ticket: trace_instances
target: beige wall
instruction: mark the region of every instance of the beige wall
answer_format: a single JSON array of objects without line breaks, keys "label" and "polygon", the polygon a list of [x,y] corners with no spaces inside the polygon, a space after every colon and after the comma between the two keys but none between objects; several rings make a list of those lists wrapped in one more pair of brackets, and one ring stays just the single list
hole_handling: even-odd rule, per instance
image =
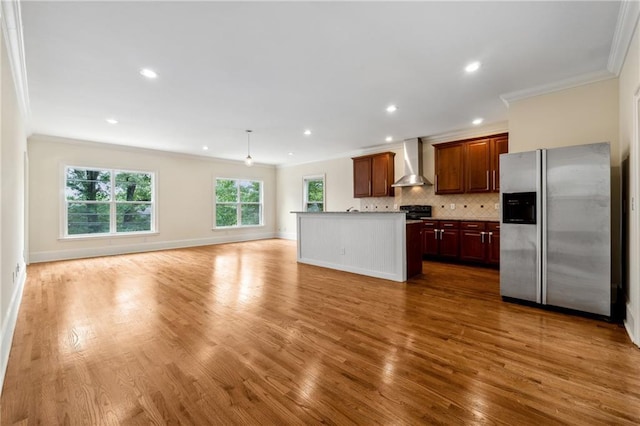
[{"label": "beige wall", "polygon": [[640,222],[638,208],[640,192],[640,178],[639,174],[640,162],[640,142],[636,123],[640,122],[640,105],[638,105],[640,85],[640,31],[637,26],[622,71],[619,77],[619,107],[620,117],[619,124],[620,146],[620,159],[626,167],[623,167],[623,176],[625,185],[628,189],[623,195],[629,207],[631,203],[631,197],[635,197],[635,211],[629,210],[631,214],[625,217],[625,223],[624,234],[628,236],[625,245],[627,252],[625,257],[628,269],[625,275],[627,299],[627,304],[625,324],[636,345],[640,345],[640,276],[638,259],[640,259]]},{"label": "beige wall", "polygon": [[23,118],[19,107],[4,38],[0,35],[1,54],[0,58],[1,78],[0,89],[1,103],[0,126],[0,194],[1,200],[0,215],[0,318],[2,322],[0,364],[0,387],[2,384],[7,362],[25,277],[24,245],[25,233],[25,207],[24,203],[25,183],[25,165],[26,139]]},{"label": "beige wall", "polygon": [[509,108],[509,152],[515,152],[600,142],[611,141],[612,157],[612,165],[619,165],[618,142],[618,79],[608,80],[512,102]]},{"label": "beige wall", "polygon": [[[148,150],[127,148],[114,145],[91,143],[39,136],[32,136],[28,142],[30,165],[29,185],[30,221],[30,262],[129,252],[264,238],[272,238],[275,234],[276,212],[276,171],[274,167],[257,165],[250,168],[241,163]],[[91,238],[80,240],[60,240],[60,226],[62,201],[61,184],[64,165],[99,167],[156,172],[158,229],[157,235],[137,236],[119,236],[107,238]],[[233,230],[213,230],[213,199],[214,181],[215,177],[258,179],[264,181],[264,226]]]},{"label": "beige wall", "polygon": [[353,185],[352,162],[350,157],[341,158],[299,165],[278,168],[277,173],[277,225],[278,235],[283,238],[296,239],[296,224],[295,215],[289,212],[294,211],[301,211],[303,207],[303,177],[313,175],[325,175],[325,185],[326,189],[325,196],[325,211],[343,211],[350,207],[359,208],[359,200],[353,198]]}]

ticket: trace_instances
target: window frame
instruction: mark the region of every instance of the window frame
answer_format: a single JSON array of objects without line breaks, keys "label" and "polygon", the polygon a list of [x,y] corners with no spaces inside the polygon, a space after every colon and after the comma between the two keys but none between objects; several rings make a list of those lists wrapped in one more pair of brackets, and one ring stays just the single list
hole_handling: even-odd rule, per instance
[{"label": "window frame", "polygon": [[[79,166],[67,164],[61,164],[61,175],[60,194],[61,198],[60,209],[60,225],[59,240],[66,240],[97,239],[105,238],[122,237],[127,237],[158,234],[157,211],[157,172],[149,170],[134,170],[101,166]],[[109,201],[77,200],[67,200],[66,194],[67,184],[67,173],[68,169],[93,170],[110,173],[110,184],[111,188]],[[73,234],[68,234],[68,208],[70,203],[109,204],[109,232],[95,233]],[[117,201],[115,194],[115,178],[118,173],[124,173],[149,174],[151,177],[151,201]],[[128,204],[149,204],[151,207],[150,230],[142,231],[137,231],[117,232],[117,204]]]},{"label": "window frame", "polygon": [[302,207],[302,211],[308,212],[308,204],[310,204],[308,197],[308,183],[312,181],[317,181],[321,180],[323,184],[323,194],[322,202],[323,208],[322,212],[327,212],[326,203],[326,191],[327,193],[326,184],[326,174],[315,174],[313,175],[306,175],[302,177],[303,186]]},{"label": "window frame", "polygon": [[[264,181],[260,179],[252,178],[222,177],[215,177],[213,181],[213,230],[223,230],[242,229],[260,227],[264,227]],[[243,181],[250,182],[257,182],[260,187],[260,197],[259,202],[240,202],[240,185],[237,185],[237,202],[217,202],[217,184],[218,180],[227,180],[239,182]],[[225,205],[233,205],[237,206],[236,211],[236,225],[228,226],[217,226],[217,208],[218,204]],[[242,205],[259,205],[259,223],[243,225],[241,224],[242,214]]]}]

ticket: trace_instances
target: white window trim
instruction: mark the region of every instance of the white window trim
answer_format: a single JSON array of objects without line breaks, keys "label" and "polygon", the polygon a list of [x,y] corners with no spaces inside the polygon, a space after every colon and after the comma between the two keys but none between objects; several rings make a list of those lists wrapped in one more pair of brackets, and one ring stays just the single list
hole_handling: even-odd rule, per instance
[{"label": "white window trim", "polygon": [[[264,227],[264,181],[260,179],[252,178],[222,177],[218,176],[213,178],[213,190],[212,192],[213,196],[212,203],[213,207],[212,224],[212,230],[222,230],[220,231],[239,229],[260,228]],[[217,180],[225,180],[243,181],[258,182],[260,185],[260,201],[257,203],[240,203],[239,201],[236,203],[220,203],[223,204],[258,204],[260,207],[260,224],[225,226],[217,226],[216,222],[217,200],[216,202]],[[238,222],[240,219],[240,209],[238,209],[237,216]]]},{"label": "white window trim", "polygon": [[326,185],[326,174],[316,174],[314,175],[306,175],[302,177],[303,188],[302,201],[302,211],[307,211],[308,195],[308,190],[307,181],[316,180],[322,180],[323,184],[323,201],[322,199],[323,207],[323,212],[327,212],[326,197],[327,188]]},{"label": "white window trim", "polygon": [[[149,170],[133,170],[122,168],[118,168],[103,166],[82,166],[66,164],[61,164],[60,167],[60,223],[58,240],[64,240],[69,241],[74,240],[97,239],[130,237],[154,235],[159,234],[158,226],[157,199],[157,172]],[[146,173],[151,174],[152,178],[151,186],[152,200],[149,204],[152,206],[151,221],[151,230],[147,231],[131,232],[115,232],[87,234],[68,235],[68,225],[66,191],[66,171],[71,168],[87,170],[103,170],[112,172],[112,187],[116,172],[135,173]],[[109,201],[110,207],[110,229],[116,229],[116,216],[115,209],[116,201]]]}]

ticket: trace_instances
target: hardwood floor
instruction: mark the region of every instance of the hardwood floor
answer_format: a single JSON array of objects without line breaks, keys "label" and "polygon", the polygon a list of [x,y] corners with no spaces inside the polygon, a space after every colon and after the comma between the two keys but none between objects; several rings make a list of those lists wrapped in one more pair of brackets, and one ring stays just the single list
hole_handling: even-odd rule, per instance
[{"label": "hardwood floor", "polygon": [[424,275],[403,284],[295,263],[295,242],[280,240],[263,241],[30,265],[1,400],[1,424],[195,424],[512,424],[638,424],[640,420],[640,353],[619,325],[501,302],[497,270],[424,262]]}]

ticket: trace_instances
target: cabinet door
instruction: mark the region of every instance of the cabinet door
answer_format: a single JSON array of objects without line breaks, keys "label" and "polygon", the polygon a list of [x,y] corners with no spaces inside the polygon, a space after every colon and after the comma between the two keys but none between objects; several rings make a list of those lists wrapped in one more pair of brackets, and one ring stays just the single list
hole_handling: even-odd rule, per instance
[{"label": "cabinet door", "polygon": [[500,192],[500,183],[499,156],[504,153],[508,153],[508,136],[506,135],[492,140],[491,168],[492,188],[492,192]]},{"label": "cabinet door", "polygon": [[464,145],[461,143],[447,144],[443,146],[434,146],[435,150],[435,190],[436,194],[441,194],[464,193]]},{"label": "cabinet door", "polygon": [[466,143],[466,192],[472,193],[487,192],[491,191],[490,177],[491,157],[491,139],[486,139]]},{"label": "cabinet door", "polygon": [[439,254],[444,258],[457,259],[459,255],[459,230],[455,229],[442,229],[440,233],[440,241]]},{"label": "cabinet door", "polygon": [[372,172],[372,197],[394,196],[394,192],[391,186],[393,183],[393,156],[388,153],[377,155],[372,157],[372,164],[371,168]]},{"label": "cabinet door", "polygon": [[421,223],[406,224],[406,246],[407,268],[407,278],[417,275],[422,273],[422,235],[423,227]]},{"label": "cabinet door", "polygon": [[371,196],[371,157],[364,157],[362,158],[353,158],[354,180],[354,198],[369,197]]},{"label": "cabinet door", "polygon": [[423,251],[423,255],[434,256],[438,255],[438,249],[439,243],[438,239],[439,235],[439,232],[437,232],[437,221],[424,221],[423,224],[423,243],[422,247]]},{"label": "cabinet door", "polygon": [[462,229],[461,234],[460,260],[485,262],[486,239],[489,237],[483,231],[463,230]]},{"label": "cabinet door", "polygon": [[487,228],[489,233],[488,236],[488,245],[487,262],[491,264],[499,264],[500,254],[500,223],[489,223]]}]

